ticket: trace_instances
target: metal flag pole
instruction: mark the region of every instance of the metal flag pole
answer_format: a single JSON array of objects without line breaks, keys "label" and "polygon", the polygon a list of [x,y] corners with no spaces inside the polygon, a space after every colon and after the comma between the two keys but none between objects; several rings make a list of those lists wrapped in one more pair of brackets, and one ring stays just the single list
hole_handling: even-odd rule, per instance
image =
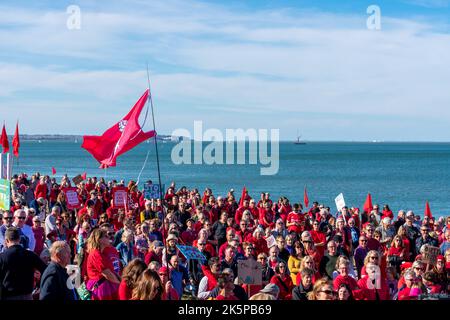
[{"label": "metal flag pole", "polygon": [[[157,140],[157,135],[155,123],[154,110],[152,96],[151,88],[150,87],[150,83],[148,63],[147,64],[147,72],[148,88],[149,92],[148,97],[148,102],[150,102],[151,111],[152,117],[153,129],[155,133],[154,138],[155,151],[156,155],[157,165],[158,177],[159,191],[159,195],[161,203],[161,207],[163,219],[162,224],[164,232],[166,229],[166,225],[165,220],[166,216],[164,206],[162,191],[162,187],[160,171],[159,156]],[[168,254],[168,248],[166,238],[164,238],[168,236],[163,234],[163,241],[165,249],[165,254],[167,270],[167,276],[170,281],[169,263]],[[168,294],[170,300],[170,290],[165,294]]]}]

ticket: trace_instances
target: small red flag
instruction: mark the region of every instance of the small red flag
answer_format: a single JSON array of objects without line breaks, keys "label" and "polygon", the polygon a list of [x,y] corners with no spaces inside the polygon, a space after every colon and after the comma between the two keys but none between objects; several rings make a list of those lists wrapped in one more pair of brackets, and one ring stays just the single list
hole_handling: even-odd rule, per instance
[{"label": "small red flag", "polygon": [[305,185],[304,194],[304,200],[305,208],[309,207],[309,200],[306,187]]},{"label": "small red flag", "polygon": [[52,168],[52,175],[55,175],[56,174],[56,170],[53,166]]},{"label": "small red flag", "polygon": [[240,197],[239,207],[242,207],[243,206],[243,202],[246,196],[245,196],[247,191],[245,185],[242,190],[241,199]]},{"label": "small red flag", "polygon": [[17,157],[19,156],[19,149],[20,145],[19,132],[18,122],[17,121],[16,126],[15,134],[12,141],[13,149],[14,156]]},{"label": "small red flag", "polygon": [[87,176],[87,174],[85,171],[81,176],[83,180],[86,180]]},{"label": "small red flag", "polygon": [[4,123],[0,139],[0,141],[2,145],[3,149],[3,153],[5,153],[9,152],[9,143],[8,138],[5,127],[5,125]]},{"label": "small red flag", "polygon": [[373,209],[371,194],[369,192],[368,194],[364,204],[363,209],[365,212],[370,213]]},{"label": "small red flag", "polygon": [[425,213],[424,214],[431,219],[432,217],[431,209],[430,208],[429,203],[430,202],[426,201]]}]

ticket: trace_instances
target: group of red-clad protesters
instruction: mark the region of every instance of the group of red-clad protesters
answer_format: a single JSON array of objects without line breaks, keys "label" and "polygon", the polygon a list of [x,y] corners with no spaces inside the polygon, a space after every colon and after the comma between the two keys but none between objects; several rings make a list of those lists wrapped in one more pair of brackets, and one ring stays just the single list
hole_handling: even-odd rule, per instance
[{"label": "group of red-clad protesters", "polygon": [[[11,181],[12,196],[11,211],[1,212],[3,224],[0,229],[0,262],[18,246],[39,255],[43,262],[53,267],[36,271],[30,294],[35,299],[150,300],[176,300],[183,299],[220,300],[414,300],[432,297],[445,298],[449,292],[450,256],[450,217],[436,219],[427,216],[422,219],[411,211],[399,211],[396,218],[387,204],[382,210],[376,205],[368,212],[360,212],[358,208],[344,208],[333,216],[329,207],[314,202],[311,208],[305,209],[298,203],[291,204],[285,196],[273,201],[268,193],[261,193],[259,198],[252,198],[246,190],[236,196],[231,189],[226,196],[215,196],[210,188],[201,193],[196,189],[178,188],[172,183],[161,199],[146,199],[134,181],[106,181],[89,178],[76,186],[81,208],[69,210],[63,189],[73,184],[66,175],[60,182],[37,173],[29,179],[26,174],[16,175]],[[262,271],[262,283],[249,285],[239,279],[238,260],[253,259]],[[68,265],[78,265],[80,283],[74,288],[67,289],[63,283],[68,277],[60,270]],[[125,208],[114,206],[112,190],[118,186],[127,187],[128,199]],[[176,245],[194,246],[202,253],[205,259],[186,259]],[[0,276],[0,280],[13,288],[5,288],[10,298],[30,295],[13,287],[13,281]],[[439,254],[431,254],[426,250],[430,248],[439,248]],[[2,266],[0,272],[10,276],[6,267]]]}]

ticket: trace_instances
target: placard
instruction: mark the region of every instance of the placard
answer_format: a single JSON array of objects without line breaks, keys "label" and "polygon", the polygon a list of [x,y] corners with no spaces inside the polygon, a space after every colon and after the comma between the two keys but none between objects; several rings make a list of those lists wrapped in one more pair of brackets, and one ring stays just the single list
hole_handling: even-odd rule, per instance
[{"label": "placard", "polygon": [[4,179],[0,179],[0,209],[6,210],[10,210],[11,193],[10,188],[10,184],[9,180]]},{"label": "placard", "polygon": [[243,260],[242,259],[237,261],[238,273],[238,278],[242,283],[252,285],[262,285],[262,269],[260,263],[259,263],[253,259],[249,259]]},{"label": "placard", "polygon": [[[154,199],[158,199],[162,196],[159,188],[159,184],[154,184],[146,183],[144,186],[144,198],[148,200]],[[162,189],[165,190],[164,185],[162,185]]]},{"label": "placard", "polygon": [[127,207],[126,209],[128,209],[127,197],[127,193],[128,189],[125,187],[115,187],[112,189],[113,207],[114,208],[125,208],[125,204]]},{"label": "placard", "polygon": [[191,259],[196,260],[201,260],[205,261],[207,260],[203,253],[199,251],[200,250],[196,247],[190,246],[178,245],[176,246],[186,259],[191,260]]},{"label": "placard", "polygon": [[421,260],[425,263],[432,265],[436,265],[437,261],[437,256],[440,255],[440,249],[437,247],[432,246],[428,245],[424,245],[424,251],[422,255]]},{"label": "placard", "polygon": [[270,250],[271,247],[276,245],[276,240],[274,236],[272,235],[270,236],[267,238],[266,237],[267,246]]},{"label": "placard", "polygon": [[339,213],[345,206],[346,206],[343,194],[342,193],[338,195],[335,199],[336,206]]},{"label": "placard", "polygon": [[84,181],[83,177],[80,175],[75,176],[72,180],[74,183],[76,185],[80,184],[83,180]]},{"label": "placard", "polygon": [[74,187],[67,187],[69,188],[64,188],[61,190],[65,193],[67,206],[68,209],[73,209],[80,208],[81,204],[81,203],[78,196],[77,189]]}]

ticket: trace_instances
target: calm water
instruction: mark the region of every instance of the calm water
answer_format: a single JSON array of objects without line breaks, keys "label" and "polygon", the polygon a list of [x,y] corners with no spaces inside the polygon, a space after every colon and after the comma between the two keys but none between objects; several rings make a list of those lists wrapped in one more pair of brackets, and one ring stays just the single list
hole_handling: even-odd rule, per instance
[{"label": "calm water", "polygon": [[[159,143],[161,173],[163,182],[167,185],[176,180],[177,186],[198,187],[202,192],[207,185],[213,189],[214,194],[224,194],[233,187],[239,195],[244,183],[253,197],[258,197],[261,191],[271,192],[273,200],[284,194],[293,202],[303,199],[303,189],[306,183],[311,203],[314,199],[335,209],[334,198],[342,192],[348,205],[362,207],[367,193],[371,192],[374,203],[389,204],[394,212],[400,209],[411,209],[419,214],[423,214],[426,199],[430,201],[431,209],[434,215],[450,215],[450,143],[309,143],[305,145],[295,145],[289,142],[280,143],[280,166],[278,174],[273,176],[260,176],[260,165],[174,165],[170,158],[173,143]],[[38,171],[44,174],[51,174],[51,166],[56,168],[58,178],[65,173],[72,177],[85,171],[91,176],[104,177],[105,171],[98,168],[98,164],[88,152],[80,147],[82,142],[32,142],[22,142],[19,164],[15,166],[14,172],[24,172],[31,174]],[[141,181],[149,179],[157,181],[156,161],[153,143],[144,143],[118,159],[116,168],[110,168],[106,170],[106,179],[137,179],[149,149],[149,159],[141,177]]]}]

